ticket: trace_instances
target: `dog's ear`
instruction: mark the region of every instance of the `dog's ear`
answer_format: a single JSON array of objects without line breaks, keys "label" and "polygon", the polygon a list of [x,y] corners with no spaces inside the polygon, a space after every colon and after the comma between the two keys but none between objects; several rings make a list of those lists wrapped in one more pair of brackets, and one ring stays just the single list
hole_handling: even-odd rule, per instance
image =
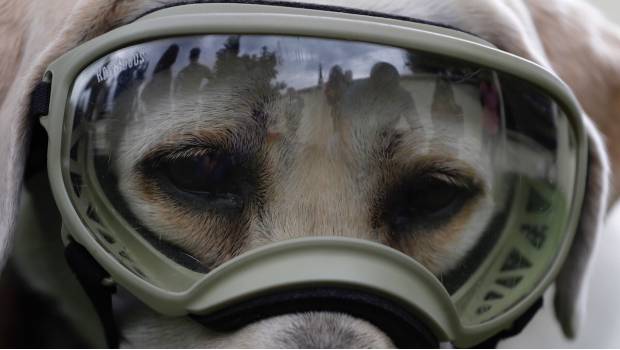
[{"label": "dog's ear", "polygon": [[157,6],[157,2],[145,3],[138,1],[92,0],[69,0],[39,1],[3,0],[0,4],[0,272],[11,251],[23,180],[24,169],[27,160],[32,128],[39,120],[31,120],[28,115],[31,92],[41,79],[48,64],[73,47],[131,19],[149,7]]},{"label": "dog's ear", "polygon": [[[554,303],[556,315],[567,337],[574,337],[583,313],[588,284],[588,272],[591,258],[596,249],[597,238],[600,234],[610,201],[617,200],[620,176],[610,180],[614,186],[609,192],[610,168],[615,174],[620,168],[620,146],[617,142],[604,145],[603,140],[619,140],[620,128],[617,120],[620,116],[620,35],[620,29],[587,3],[569,0],[556,0],[550,1],[528,0],[526,3],[549,65],[573,90],[589,118],[586,122],[589,139],[589,167],[585,202],[575,238],[566,261],[557,278]],[[607,154],[612,160],[609,164]]]}]

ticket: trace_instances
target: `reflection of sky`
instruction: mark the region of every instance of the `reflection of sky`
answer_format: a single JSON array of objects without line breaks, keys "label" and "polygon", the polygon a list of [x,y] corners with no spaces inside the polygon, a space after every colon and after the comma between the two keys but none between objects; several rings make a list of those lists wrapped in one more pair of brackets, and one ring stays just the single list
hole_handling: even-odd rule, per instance
[{"label": "reflection of sky", "polygon": [[278,75],[277,80],[286,82],[288,86],[299,89],[316,85],[318,78],[319,63],[323,70],[323,75],[326,81],[330,70],[334,65],[340,65],[343,71],[351,70],[353,74],[353,79],[367,78],[374,63],[383,61],[392,63],[402,74],[406,68],[403,59],[405,53],[402,49],[389,47],[373,44],[327,39],[300,37],[270,36],[243,36],[241,40],[241,54],[259,54],[264,45],[271,51],[275,51],[278,58]]},{"label": "reflection of sky", "polygon": [[[276,82],[285,82],[287,86],[299,89],[317,85],[319,74],[319,65],[321,65],[324,81],[328,78],[330,69],[335,65],[340,65],[343,71],[350,70],[355,80],[368,77],[373,64],[382,61],[392,63],[401,74],[409,71],[405,65],[405,50],[375,44],[327,39],[286,36],[262,36],[246,35],[241,37],[240,44],[240,56],[247,54],[260,56],[263,47],[267,47],[268,51],[275,52],[278,59]],[[129,59],[138,52],[143,52],[149,65],[145,77],[150,77],[161,56],[170,45],[175,44],[179,46],[180,50],[172,70],[173,76],[189,64],[189,53],[191,49],[197,47],[201,49],[200,62],[211,68],[215,65],[217,51],[222,49],[229,35],[209,35],[207,36],[190,36],[156,40],[145,44],[140,44],[119,50],[97,61],[87,69],[89,78],[101,68],[104,62],[114,62],[120,59]]]}]

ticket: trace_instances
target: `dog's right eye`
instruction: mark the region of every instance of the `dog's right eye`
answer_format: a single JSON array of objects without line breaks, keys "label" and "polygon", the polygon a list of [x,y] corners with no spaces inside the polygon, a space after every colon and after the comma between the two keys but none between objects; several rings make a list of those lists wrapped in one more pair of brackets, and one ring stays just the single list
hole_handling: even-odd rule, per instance
[{"label": "dog's right eye", "polygon": [[163,170],[172,184],[180,190],[190,193],[212,195],[231,192],[235,191],[235,184],[229,181],[236,165],[234,157],[224,154],[204,154],[206,155],[184,158],[186,157],[166,161],[163,165]]},{"label": "dog's right eye", "polygon": [[251,172],[246,166],[246,162],[239,155],[218,151],[209,152],[200,151],[196,152],[183,152],[177,155],[173,154],[164,156],[152,161],[144,168],[143,175],[155,178],[158,182],[159,188],[184,204],[217,209],[241,209],[245,199],[252,190],[252,182],[249,176]]}]

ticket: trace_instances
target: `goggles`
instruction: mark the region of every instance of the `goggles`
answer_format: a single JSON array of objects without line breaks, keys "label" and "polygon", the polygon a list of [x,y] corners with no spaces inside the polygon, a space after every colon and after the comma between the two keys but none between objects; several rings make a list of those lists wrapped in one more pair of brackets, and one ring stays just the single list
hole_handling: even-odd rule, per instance
[{"label": "goggles", "polygon": [[78,241],[117,282],[156,311],[168,315],[195,315],[207,318],[260,296],[324,287],[354,290],[382,297],[418,319],[439,340],[469,347],[507,328],[537,300],[553,280],[566,255],[579,217],[585,183],[587,146],[580,107],[568,88],[552,73],[531,62],[498,50],[475,36],[452,29],[401,20],[330,11],[247,4],[191,4],[159,10],[76,47],[50,65],[45,77],[52,85],[49,115],[41,119],[49,134],[48,167],[54,195],[62,216],[64,239]]}]

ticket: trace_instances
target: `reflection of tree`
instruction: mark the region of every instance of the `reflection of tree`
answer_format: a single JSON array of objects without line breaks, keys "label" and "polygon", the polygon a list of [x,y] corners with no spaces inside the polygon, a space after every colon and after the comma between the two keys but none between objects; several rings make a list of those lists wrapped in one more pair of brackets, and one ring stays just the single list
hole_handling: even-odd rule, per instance
[{"label": "reflection of tree", "polygon": [[260,54],[246,54],[240,55],[240,36],[229,36],[221,49],[216,52],[216,60],[213,71],[213,83],[232,82],[246,82],[251,84],[261,94],[271,95],[276,93],[286,87],[285,83],[272,82],[278,73],[276,69],[277,59],[275,52],[269,51],[266,46],[262,46]]}]

